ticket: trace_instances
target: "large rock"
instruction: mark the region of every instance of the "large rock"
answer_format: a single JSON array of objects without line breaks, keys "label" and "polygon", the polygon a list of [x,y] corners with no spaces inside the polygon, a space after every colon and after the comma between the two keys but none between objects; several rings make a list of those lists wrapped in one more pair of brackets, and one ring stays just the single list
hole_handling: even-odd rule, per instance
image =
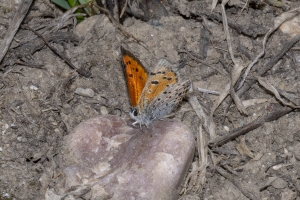
[{"label": "large rock", "polygon": [[141,131],[139,127],[133,127],[130,122],[127,123],[122,119],[116,116],[106,116],[90,119],[80,124],[67,136],[63,142],[64,149],[63,154],[65,165],[64,171],[65,175],[65,191],[78,187],[86,186],[90,186],[89,199],[144,199],[175,199],[178,195],[178,191],[193,157],[195,146],[193,135],[186,126],[180,123],[159,120],[152,123],[148,129],[144,127]]}]

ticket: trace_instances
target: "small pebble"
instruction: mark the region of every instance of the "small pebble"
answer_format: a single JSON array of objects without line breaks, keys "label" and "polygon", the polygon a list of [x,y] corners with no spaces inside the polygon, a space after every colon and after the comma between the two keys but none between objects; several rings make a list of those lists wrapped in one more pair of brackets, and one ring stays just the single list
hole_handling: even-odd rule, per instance
[{"label": "small pebble", "polygon": [[88,88],[86,89],[80,88],[76,88],[75,92],[74,93],[79,95],[82,96],[88,97],[92,97],[96,94],[95,93],[92,89]]},{"label": "small pebble", "polygon": [[107,115],[108,113],[108,111],[106,107],[105,106],[101,106],[100,111],[102,115]]},{"label": "small pebble", "polygon": [[30,87],[28,87],[32,90],[36,90],[34,91],[38,90],[38,87],[34,86],[35,85],[30,85]]},{"label": "small pebble", "polygon": [[52,122],[53,127],[54,126],[57,126],[59,124],[56,122]]},{"label": "small pebble", "polygon": [[230,129],[228,128],[230,127],[224,126],[225,131],[228,132],[229,132]]},{"label": "small pebble", "polygon": [[278,177],[276,177],[278,178],[274,180],[271,184],[271,185],[277,189],[282,189],[286,187],[288,183],[284,180]]}]

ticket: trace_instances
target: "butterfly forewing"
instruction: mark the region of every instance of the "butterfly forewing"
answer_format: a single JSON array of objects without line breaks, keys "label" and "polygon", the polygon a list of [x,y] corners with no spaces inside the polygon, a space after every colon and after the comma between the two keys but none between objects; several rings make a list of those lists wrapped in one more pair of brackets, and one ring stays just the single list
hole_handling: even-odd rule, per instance
[{"label": "butterfly forewing", "polygon": [[125,68],[125,74],[127,81],[128,92],[129,94],[132,107],[136,107],[139,103],[142,92],[147,80],[147,71],[135,56],[125,49],[121,47],[123,63]]}]

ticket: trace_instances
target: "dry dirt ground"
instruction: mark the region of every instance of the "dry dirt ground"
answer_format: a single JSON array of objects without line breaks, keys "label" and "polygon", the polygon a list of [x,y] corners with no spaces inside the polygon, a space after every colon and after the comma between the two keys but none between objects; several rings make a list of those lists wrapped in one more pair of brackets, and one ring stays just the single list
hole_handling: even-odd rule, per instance
[{"label": "dry dirt ground", "polygon": [[[130,107],[120,56],[120,44],[128,46],[149,71],[159,58],[165,58],[177,66],[176,70],[183,80],[188,79],[193,82],[193,90],[183,102],[174,118],[188,125],[195,134],[195,139],[202,121],[191,108],[188,98],[196,97],[204,109],[205,113],[209,115],[219,96],[198,92],[197,87],[223,92],[232,78],[231,71],[235,66],[229,52],[222,20],[220,3],[211,13],[212,5],[211,0],[190,1],[178,0],[162,1],[170,14],[157,21],[148,22],[132,17],[125,19],[122,31],[103,14],[90,18],[78,25],[76,32],[79,36],[69,35],[75,32],[71,19],[69,26],[61,28],[57,31],[50,32],[64,13],[47,1],[38,0],[33,3],[27,16],[16,34],[7,54],[0,66],[0,130],[0,199],[42,199],[45,191],[63,178],[60,172],[60,143],[63,137],[79,123],[89,118],[106,114],[118,115],[127,118]],[[264,121],[261,126],[218,147],[208,147],[208,160],[205,169],[197,170],[197,163],[200,153],[195,154],[194,162],[190,169],[191,179],[187,179],[181,198],[186,199],[269,199],[300,199],[300,116],[297,109],[289,111],[278,119]],[[284,33],[277,28],[267,40],[265,53],[254,66],[246,80],[246,84],[256,79],[260,69],[267,65],[271,65],[270,70],[260,75],[280,92],[281,96],[288,105],[281,103],[275,95],[256,81],[249,90],[240,97],[244,103],[251,103],[245,108],[246,114],[241,114],[230,95],[218,106],[213,116],[217,138],[230,131],[246,125],[261,116],[271,114],[275,109],[289,108],[297,106],[300,89],[299,77],[300,67],[299,43],[294,42],[288,49],[284,47],[300,34],[297,29],[300,23],[299,19],[292,24],[294,33]],[[275,18],[283,13],[300,6],[300,1],[282,0],[283,6],[275,7],[277,1],[233,0],[225,7],[234,57],[245,67],[262,51],[264,35],[274,27]],[[17,10],[20,1],[0,0],[0,35],[3,40],[11,19]],[[84,69],[86,73],[75,72],[56,54],[30,30],[26,29],[26,25],[38,31],[46,38],[54,34],[60,34],[49,40],[49,44],[73,63],[76,67]],[[94,92],[87,94],[74,92],[78,88],[90,89]],[[139,43],[132,37],[125,35],[126,31],[144,43]],[[204,131],[206,142],[210,140],[211,135]],[[40,47],[34,42],[40,42]]]}]

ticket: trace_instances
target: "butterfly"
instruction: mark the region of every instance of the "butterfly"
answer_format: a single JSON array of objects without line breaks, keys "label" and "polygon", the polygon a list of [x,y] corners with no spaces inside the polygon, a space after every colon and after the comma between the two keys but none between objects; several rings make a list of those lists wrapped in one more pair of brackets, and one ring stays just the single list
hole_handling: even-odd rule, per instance
[{"label": "butterfly", "polygon": [[130,113],[130,117],[136,121],[132,125],[140,124],[140,128],[144,124],[147,128],[155,119],[160,119],[171,113],[179,104],[187,92],[190,86],[190,80],[183,81],[179,81],[176,73],[171,69],[172,65],[171,63],[164,59],[160,59],[155,66],[153,71],[149,73],[147,71],[140,61],[129,51],[122,47],[121,48],[122,58],[127,84],[132,110]]}]

